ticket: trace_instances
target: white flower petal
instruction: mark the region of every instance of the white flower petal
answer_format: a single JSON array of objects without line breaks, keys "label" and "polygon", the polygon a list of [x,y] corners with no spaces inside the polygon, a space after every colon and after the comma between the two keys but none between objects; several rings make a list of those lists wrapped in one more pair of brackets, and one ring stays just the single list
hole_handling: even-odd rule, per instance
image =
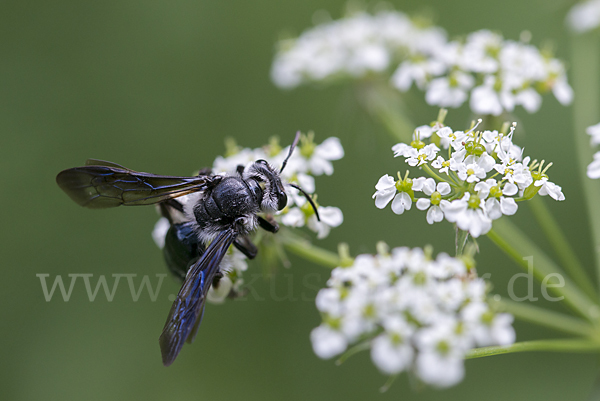
[{"label": "white flower petal", "polygon": [[396,190],[394,187],[393,189],[389,189],[380,191],[377,191],[373,196],[375,199],[375,204],[377,208],[382,209],[393,199],[395,194],[396,194]]},{"label": "white flower petal", "polygon": [[315,154],[324,159],[329,160],[338,160],[344,157],[344,151],[340,141],[337,137],[329,137],[319,145],[315,149]]},{"label": "white flower petal", "polygon": [[446,182],[441,182],[437,184],[437,191],[443,196],[450,194],[451,190],[451,186]]},{"label": "white flower petal", "polygon": [[416,205],[417,209],[421,210],[425,210],[428,209],[431,204],[431,202],[429,198],[419,198],[416,203]]},{"label": "white flower petal", "polygon": [[501,197],[500,202],[500,207],[504,215],[513,215],[517,212],[518,206],[516,202],[513,198],[509,198]]},{"label": "white flower petal", "polygon": [[337,227],[342,224],[343,220],[343,213],[339,208],[330,206],[326,207],[321,206],[318,210],[321,221],[331,227]]},{"label": "white flower petal", "polygon": [[403,213],[405,209],[406,210],[410,210],[412,203],[410,196],[405,192],[401,192],[396,195],[392,203],[391,207],[393,212],[399,215]]},{"label": "white flower petal", "polygon": [[434,224],[436,222],[440,222],[443,220],[444,216],[443,212],[439,206],[432,206],[428,211],[426,217],[427,222],[430,224]]}]

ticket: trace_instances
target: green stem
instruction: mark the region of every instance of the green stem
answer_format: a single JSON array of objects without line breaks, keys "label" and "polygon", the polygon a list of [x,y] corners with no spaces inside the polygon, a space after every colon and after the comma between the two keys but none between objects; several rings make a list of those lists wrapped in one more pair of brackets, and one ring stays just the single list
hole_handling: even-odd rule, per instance
[{"label": "green stem", "polygon": [[[531,274],[544,285],[547,285],[548,277],[557,276],[564,282],[564,286],[548,286],[550,290],[559,297],[563,297],[567,305],[582,316],[591,321],[595,321],[598,317],[599,309],[597,305],[570,280],[558,266],[523,233],[506,219],[499,219],[494,222],[494,229],[487,233],[488,238],[527,272]],[[527,257],[529,261],[523,258]]]},{"label": "green stem", "polygon": [[365,341],[363,342],[358,344],[354,346],[345,352],[337,359],[335,363],[339,366],[352,356],[360,352],[370,349],[371,345],[371,341]]},{"label": "green stem", "polygon": [[280,239],[287,250],[302,258],[313,262],[328,268],[334,268],[341,265],[341,259],[338,254],[321,248],[314,245],[309,241],[295,235],[290,232],[286,231],[285,234],[280,236]]},{"label": "green stem", "polygon": [[472,349],[467,354],[466,359],[470,359],[509,353],[539,351],[561,352],[578,353],[600,352],[600,342],[593,341],[586,339],[557,339],[555,340],[540,340],[520,342],[507,346],[492,346]]},{"label": "green stem", "polygon": [[510,313],[518,319],[566,333],[586,337],[596,338],[598,334],[594,329],[594,327],[587,322],[581,319],[560,313],[543,308],[537,307],[525,302],[517,302],[502,298],[497,304],[500,311]]},{"label": "green stem", "polygon": [[379,390],[382,393],[384,393],[388,391],[391,386],[400,375],[401,374],[397,374],[390,376],[386,382]]},{"label": "green stem", "polygon": [[598,283],[600,289],[600,210],[597,206],[597,202],[600,197],[600,186],[597,182],[591,181],[586,176],[587,166],[593,159],[594,150],[590,144],[590,137],[584,132],[587,127],[600,122],[600,67],[600,45],[598,41],[598,35],[592,33],[572,37],[572,79],[575,96],[573,109],[574,133],[579,169],[583,182],[581,186],[586,203],[588,220],[591,225],[591,236]]},{"label": "green stem", "polygon": [[538,223],[544,232],[549,241],[561,262],[562,266],[569,274],[576,284],[592,299],[596,299],[596,293],[594,287],[579,260],[557,222],[552,214],[548,209],[543,199],[539,196],[535,196],[528,202]]},{"label": "green stem", "polygon": [[457,185],[448,175],[448,179],[443,178],[438,175],[430,168],[428,164],[424,164],[419,167],[421,167],[432,177],[441,182],[446,182],[452,186],[454,187],[458,187],[458,183]]},{"label": "green stem", "polygon": [[467,242],[469,232],[467,231],[461,230],[457,228],[459,227],[455,227],[455,238],[456,256],[460,256],[463,254],[464,248]]}]

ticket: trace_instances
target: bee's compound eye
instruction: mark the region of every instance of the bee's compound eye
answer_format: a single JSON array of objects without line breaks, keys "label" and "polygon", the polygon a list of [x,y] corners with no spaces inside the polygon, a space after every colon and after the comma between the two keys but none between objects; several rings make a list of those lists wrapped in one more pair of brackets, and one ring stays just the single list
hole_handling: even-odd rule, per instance
[{"label": "bee's compound eye", "polygon": [[278,210],[280,211],[284,209],[286,207],[287,203],[287,197],[286,193],[282,191],[283,192],[279,192],[278,197]]}]

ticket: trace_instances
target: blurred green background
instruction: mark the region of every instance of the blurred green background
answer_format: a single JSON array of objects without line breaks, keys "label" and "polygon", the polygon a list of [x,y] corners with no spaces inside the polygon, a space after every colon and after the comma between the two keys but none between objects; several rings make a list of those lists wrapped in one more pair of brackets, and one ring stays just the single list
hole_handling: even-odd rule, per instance
[{"label": "blurred green background", "polygon": [[[453,389],[412,391],[404,374],[385,395],[377,390],[387,379],[376,370],[365,352],[339,367],[312,354],[309,331],[321,321],[313,302],[317,290],[328,278],[328,270],[292,257],[293,267],[268,280],[254,280],[254,287],[261,298],[209,306],[195,344],[185,347],[173,367],[163,368],[157,341],[171,304],[166,297],[178,291],[178,284],[168,276],[155,303],[145,293],[134,303],[123,278],[111,303],[101,292],[93,303],[88,300],[82,281],[78,281],[68,303],[57,294],[50,303],[45,301],[37,274],[66,275],[70,273],[94,273],[93,285],[101,274],[128,273],[151,276],[167,273],[160,253],[149,236],[157,216],[151,207],[92,211],[75,206],[57,187],[53,178],[60,170],[82,164],[89,157],[111,160],[137,170],[182,176],[209,164],[223,149],[224,136],[234,136],[242,146],[257,147],[276,134],[287,144],[296,130],[315,130],[318,140],[337,135],[345,147],[346,157],[335,164],[336,174],[316,180],[320,203],[342,208],[346,222],[319,245],[334,250],[340,241],[349,243],[352,253],[373,252],[377,240],[386,240],[391,246],[434,244],[436,251],[452,251],[453,239],[450,224],[427,226],[423,213],[413,212],[401,216],[375,209],[371,196],[379,176],[405,168],[390,156],[391,140],[359,110],[348,89],[341,86],[281,92],[270,83],[269,72],[275,42],[282,32],[297,34],[310,25],[313,12],[323,8],[338,18],[344,6],[344,0],[114,1],[4,1],[0,7],[0,165],[2,169],[2,253],[0,359],[0,398],[10,400],[195,400],[327,400],[331,399],[474,400],[585,399],[599,371],[594,356],[539,353],[509,355],[466,361],[466,379]],[[502,31],[507,38],[517,39],[522,30],[532,31],[534,44],[555,43],[558,57],[569,58],[569,43],[563,21],[569,3],[539,1],[392,1],[400,11],[428,13],[453,36],[484,28]],[[591,263],[587,223],[579,190],[582,184],[576,170],[570,110],[547,95],[540,112],[531,116],[519,109],[520,133],[516,140],[531,156],[554,161],[551,178],[563,187],[567,202],[548,202],[586,265]],[[519,269],[482,237],[478,266],[480,273],[491,272],[498,293],[506,294],[506,282]],[[512,220],[548,248],[525,205]],[[518,340],[560,336],[555,333],[517,322]],[[423,125],[436,117],[437,110],[422,103],[413,106],[413,121]],[[468,110],[452,111],[446,121],[457,129],[468,122]],[[562,305],[536,302],[540,305],[564,311]],[[525,292],[527,283],[518,281],[517,294]],[[261,272],[253,262],[249,274]],[[291,292],[293,299],[277,299]]]}]

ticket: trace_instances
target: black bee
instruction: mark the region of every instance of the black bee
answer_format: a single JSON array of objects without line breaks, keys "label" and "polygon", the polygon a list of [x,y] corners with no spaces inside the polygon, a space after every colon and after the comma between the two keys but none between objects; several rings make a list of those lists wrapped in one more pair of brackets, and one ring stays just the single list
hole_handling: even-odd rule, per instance
[{"label": "black bee", "polygon": [[[300,138],[298,133],[280,170],[276,170],[264,160],[257,160],[246,168],[239,165],[235,174],[215,175],[207,169],[194,177],[164,176],[134,171],[111,162],[89,159],[84,166],[65,170],[56,175],[57,184],[79,205],[90,208],[158,204],[162,214],[169,219],[171,225],[166,238],[164,255],[170,269],[184,281],[174,302],[159,340],[164,365],[168,366],[175,360],[185,341],[192,343],[202,318],[207,293],[211,285],[217,285],[223,274],[219,266],[232,243],[249,258],[254,258],[258,250],[248,237],[258,226],[275,234],[279,228],[275,220],[268,214],[283,210],[287,203],[287,194],[280,176]],[[315,205],[310,197],[298,185],[286,184],[299,190],[308,200],[319,218]],[[193,200],[184,205],[175,198],[192,193]]]}]

